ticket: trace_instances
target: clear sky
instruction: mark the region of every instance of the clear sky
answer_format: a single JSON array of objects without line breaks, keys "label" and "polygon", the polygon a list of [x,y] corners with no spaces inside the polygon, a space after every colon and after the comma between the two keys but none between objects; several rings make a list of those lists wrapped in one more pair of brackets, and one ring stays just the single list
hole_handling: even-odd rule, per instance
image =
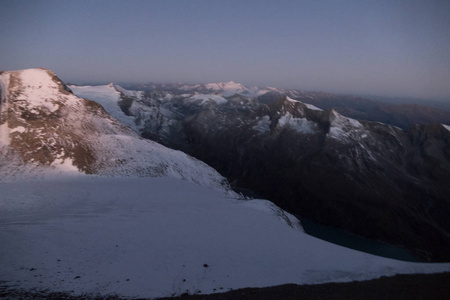
[{"label": "clear sky", "polygon": [[37,67],[52,69],[65,82],[79,83],[136,82],[203,82],[234,81],[249,85],[272,86],[343,93],[450,99],[450,1],[417,0],[371,0],[251,1],[213,0],[197,1],[191,0],[131,1],[38,1],[0,0],[0,71]]}]

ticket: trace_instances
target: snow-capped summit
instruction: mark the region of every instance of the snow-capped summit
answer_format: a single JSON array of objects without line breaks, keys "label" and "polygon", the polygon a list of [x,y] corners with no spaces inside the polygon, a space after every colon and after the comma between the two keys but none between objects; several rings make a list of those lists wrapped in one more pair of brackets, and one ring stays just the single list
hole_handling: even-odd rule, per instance
[{"label": "snow-capped summit", "polygon": [[[109,115],[102,106],[95,102],[74,96],[55,74],[45,69],[28,69],[17,71],[5,71],[0,73],[1,92],[0,151],[0,171],[3,179],[23,174],[43,174],[58,172],[86,173],[113,176],[168,176],[184,179],[208,186],[222,188],[227,181],[213,169],[201,162],[181,152],[169,149],[152,141],[142,139],[133,131]],[[103,105],[114,95],[119,99],[119,93],[112,84],[96,87],[96,92],[104,100]],[[117,106],[117,101],[109,102],[109,106]]]},{"label": "snow-capped summit", "polygon": [[227,82],[211,83],[205,84],[205,88],[209,90],[218,91],[229,94],[229,95],[238,93],[247,90],[247,88],[241,84],[239,83],[235,83],[234,81],[231,81]]},{"label": "snow-capped summit", "polygon": [[329,113],[330,126],[328,136],[335,139],[340,140],[352,137],[357,139],[358,136],[367,136],[368,131],[364,129],[363,125],[358,121],[354,119],[345,117],[338,113],[336,110],[332,109]]},{"label": "snow-capped summit", "polygon": [[[58,110],[59,106],[53,98],[58,96],[60,94],[67,94],[70,92],[67,88],[59,79],[55,78],[54,74],[48,70],[40,68],[38,69],[29,69],[14,72],[15,76],[10,77],[8,72],[2,72],[1,75],[2,84],[1,84],[3,92],[2,99],[6,100],[9,94],[14,93],[21,93],[19,97],[20,101],[26,101],[26,105],[31,111],[35,107],[45,107],[50,113]],[[67,105],[72,99],[67,98]],[[12,91],[7,91],[9,87]]]}]

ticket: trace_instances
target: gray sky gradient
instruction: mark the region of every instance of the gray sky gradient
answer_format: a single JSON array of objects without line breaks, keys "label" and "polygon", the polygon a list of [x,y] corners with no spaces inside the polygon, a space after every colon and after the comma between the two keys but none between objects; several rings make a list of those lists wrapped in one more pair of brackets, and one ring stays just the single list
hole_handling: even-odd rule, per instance
[{"label": "gray sky gradient", "polygon": [[343,93],[450,99],[450,1],[416,0],[403,1],[397,0],[263,1],[196,1],[192,0],[140,1],[19,1],[0,0],[0,70],[8,70],[35,67],[46,67],[56,72],[64,81],[77,83],[136,82],[203,82],[234,81],[249,85],[272,86]]}]

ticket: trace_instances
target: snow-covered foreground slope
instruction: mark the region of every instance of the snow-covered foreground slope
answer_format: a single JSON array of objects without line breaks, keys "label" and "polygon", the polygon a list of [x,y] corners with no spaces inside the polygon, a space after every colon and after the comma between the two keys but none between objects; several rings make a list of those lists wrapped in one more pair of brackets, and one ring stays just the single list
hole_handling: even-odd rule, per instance
[{"label": "snow-covered foreground slope", "polygon": [[210,293],[245,287],[259,287],[290,283],[317,283],[335,281],[361,280],[399,273],[420,273],[450,271],[450,264],[407,263],[378,257],[337,246],[306,235],[296,224],[295,220],[265,200],[237,200],[220,191],[172,178],[108,178],[80,176],[74,178],[34,181],[0,182],[0,281],[9,286],[28,289],[33,288],[82,293],[119,294],[123,296],[156,297],[186,293]]}]

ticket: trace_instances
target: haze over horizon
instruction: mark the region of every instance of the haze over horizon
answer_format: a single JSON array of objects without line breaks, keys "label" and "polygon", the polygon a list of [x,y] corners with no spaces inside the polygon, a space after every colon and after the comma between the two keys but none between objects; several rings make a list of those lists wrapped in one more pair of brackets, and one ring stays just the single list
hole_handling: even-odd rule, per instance
[{"label": "haze over horizon", "polygon": [[450,1],[403,1],[397,0],[357,1],[106,1],[10,1],[0,0],[0,71],[39,67],[51,69],[64,81],[78,84],[115,82],[124,83],[171,82],[200,83],[226,81],[235,81],[246,85],[271,86],[340,93],[439,99],[450,99]]}]

